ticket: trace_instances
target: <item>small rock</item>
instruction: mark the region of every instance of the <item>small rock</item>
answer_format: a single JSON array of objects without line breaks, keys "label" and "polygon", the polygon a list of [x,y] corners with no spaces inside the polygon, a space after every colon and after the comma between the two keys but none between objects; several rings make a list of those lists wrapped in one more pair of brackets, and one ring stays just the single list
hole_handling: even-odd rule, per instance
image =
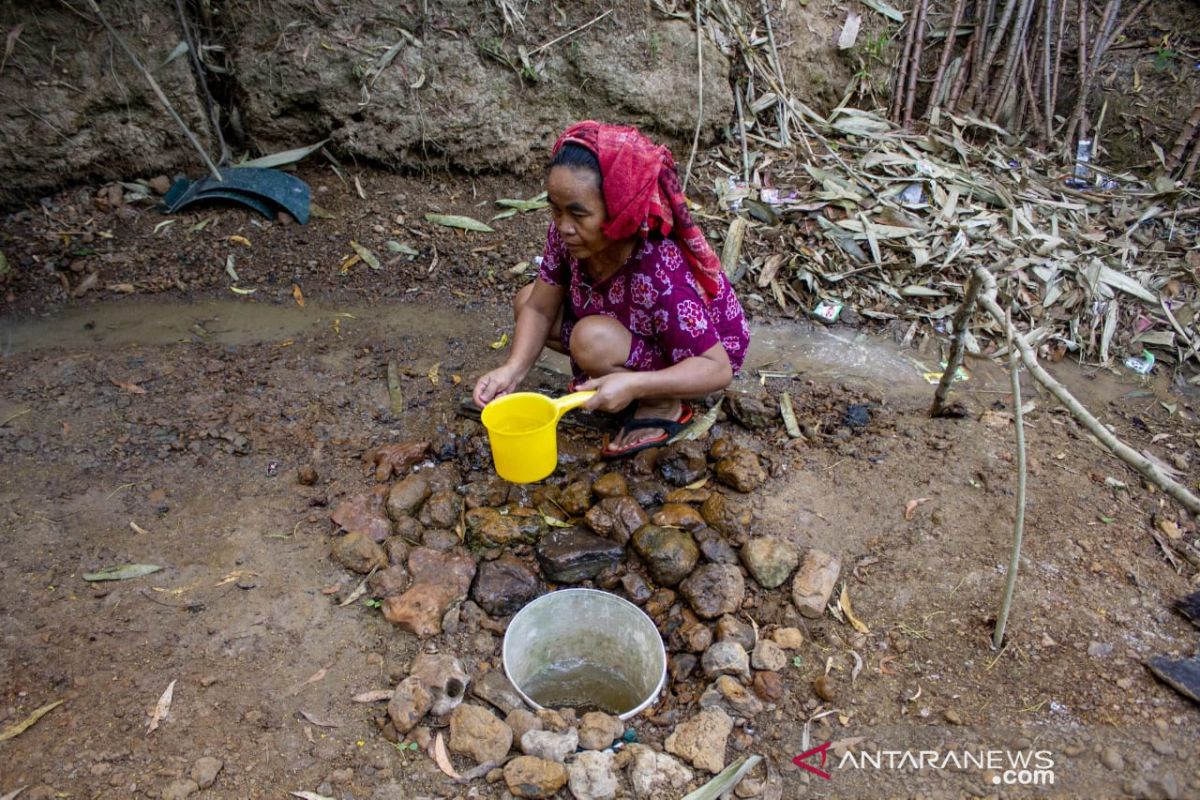
[{"label": "small rock", "polygon": [[537,799],[553,797],[568,781],[568,772],[566,767],[559,763],[530,756],[519,756],[506,764],[503,771],[505,781],[509,790],[515,797]]},{"label": "small rock", "polygon": [[773,405],[767,405],[762,399],[749,395],[737,393],[730,393],[727,397],[727,403],[730,414],[735,420],[748,429],[755,431],[764,430],[775,425],[779,417],[779,410]]},{"label": "small rock", "polygon": [[[158,195],[164,195],[171,189],[171,181],[166,175],[158,175],[148,180],[149,187]],[[204,786],[200,788],[208,788]]]},{"label": "small rock", "polygon": [[722,675],[715,681],[715,686],[733,712],[739,716],[749,718],[763,712],[765,708],[764,703],[734,678],[728,675]]},{"label": "small rock", "polygon": [[537,541],[544,533],[548,526],[541,514],[533,510],[510,506],[505,509],[506,513],[494,508],[479,508],[468,511],[465,518],[469,540],[472,546],[481,548],[502,547],[520,543],[531,543]]},{"label": "small rock", "polygon": [[1103,643],[1094,641],[1089,644],[1087,651],[1089,657],[1098,658],[1105,658],[1112,654],[1113,646],[1111,643]]},{"label": "small rock", "polygon": [[455,709],[450,718],[450,736],[449,749],[454,752],[468,756],[478,763],[494,762],[498,763],[504,759],[512,745],[512,730],[486,708],[471,704],[462,704]]},{"label": "small rock", "polygon": [[870,404],[849,404],[842,420],[842,425],[853,430],[866,427],[870,422],[871,419]]},{"label": "small rock", "polygon": [[524,708],[516,708],[509,712],[505,719],[505,723],[513,730],[514,740],[520,742],[526,733],[533,731],[540,731],[544,729],[542,721],[532,712]]},{"label": "small rock", "polygon": [[738,643],[745,651],[750,652],[757,646],[757,637],[755,629],[751,625],[742,622],[731,615],[727,615],[718,620],[716,632],[718,641],[732,641]]},{"label": "small rock", "polygon": [[719,481],[739,492],[747,493],[755,491],[764,483],[767,477],[759,461],[758,456],[751,451],[740,448],[716,463],[714,470]]},{"label": "small rock", "polygon": [[694,483],[707,473],[707,460],[703,445],[693,440],[684,440],[664,447],[657,460],[657,466],[664,480],[673,485],[679,487]]},{"label": "small rock", "polygon": [[200,787],[194,780],[188,779],[180,779],[172,782],[163,789],[160,795],[161,800],[184,800],[199,791]]},{"label": "small rock", "polygon": [[482,507],[491,507],[503,505],[506,501],[508,493],[508,484],[500,478],[477,481],[468,484],[461,490],[463,495],[464,503],[467,509],[474,509]]},{"label": "small rock", "polygon": [[721,675],[730,674],[749,679],[751,675],[748,655],[741,645],[732,641],[721,641],[710,647],[704,654],[701,662],[706,677],[713,679]]},{"label": "small rock", "polygon": [[784,691],[782,680],[777,672],[762,671],[755,674],[753,688],[756,694],[765,701],[775,702],[782,698]]},{"label": "small rock", "polygon": [[584,714],[581,720],[579,731],[579,746],[585,750],[602,750],[610,746],[613,742],[624,734],[625,728],[624,723],[617,717],[600,712],[589,712]]},{"label": "small rock", "polygon": [[947,722],[953,725],[962,725],[963,721],[959,713],[953,709],[949,709],[944,712],[944,717]]},{"label": "small rock", "polygon": [[725,766],[725,744],[733,728],[733,721],[725,711],[719,708],[709,708],[702,711],[694,718],[677,726],[665,741],[664,745],[666,750],[690,763],[695,768],[714,773],[720,772]]},{"label": "small rock", "polygon": [[543,723],[544,729],[556,732],[564,732],[571,726],[565,718],[563,713],[559,710],[543,708],[538,710],[536,714],[540,721]]},{"label": "small rock", "polygon": [[428,712],[432,704],[432,695],[419,678],[411,676],[406,678],[397,685],[387,708],[388,715],[397,733],[402,736],[408,734]]},{"label": "small rock", "polygon": [[[398,535],[389,538],[384,545],[390,564],[397,566],[402,566],[406,564],[410,550],[408,542],[404,539],[402,535]],[[414,525],[418,525],[415,520],[408,518]]]},{"label": "small rock", "polygon": [[522,750],[526,755],[535,756],[545,760],[564,763],[567,757],[574,753],[579,744],[579,737],[575,728],[570,728],[564,733],[558,733],[542,730],[531,730],[525,733],[519,741]]},{"label": "small rock", "polygon": [[385,618],[399,628],[422,638],[436,635],[441,632],[442,619],[457,596],[449,586],[439,584],[417,583],[400,596],[383,598],[382,611]]},{"label": "small rock", "polygon": [[665,502],[666,495],[668,491],[662,483],[651,479],[640,479],[633,481],[630,485],[630,495],[642,508],[650,508],[660,505]]},{"label": "small rock", "polygon": [[561,493],[559,503],[563,510],[573,517],[577,517],[586,513],[592,504],[592,482],[584,480],[579,480],[569,484]]},{"label": "small rock", "polygon": [[316,484],[319,478],[318,474],[315,469],[311,466],[306,465],[299,468],[297,474],[297,479],[300,484],[306,486],[312,486]]},{"label": "small rock", "polygon": [[802,632],[798,628],[790,627],[785,627],[774,630],[769,638],[785,650],[798,650],[804,645],[804,637]]},{"label": "small rock", "polygon": [[332,546],[332,558],[344,567],[359,574],[368,574],[374,569],[382,569],[388,566],[387,552],[366,533],[361,531],[355,531],[335,539]]},{"label": "small rock", "polygon": [[697,620],[681,625],[671,637],[672,649],[701,653],[708,649],[713,641],[713,635],[711,629],[706,625]]},{"label": "small rock", "polygon": [[611,472],[603,475],[595,481],[592,487],[592,491],[597,497],[604,498],[618,497],[629,493],[627,481],[620,473]]},{"label": "small rock", "polygon": [[694,570],[680,585],[681,593],[699,617],[707,619],[714,619],[739,610],[745,597],[745,583],[740,570],[735,566],[720,564],[705,564]]},{"label": "small rock", "polygon": [[629,775],[634,797],[638,800],[679,800],[693,779],[693,773],[678,760],[670,755],[654,751],[647,747],[636,747],[629,769]]},{"label": "small rock", "polygon": [[587,511],[584,517],[588,526],[599,535],[610,539],[623,546],[628,543],[635,532],[649,521],[649,517],[636,499],[629,496],[619,496],[604,499]]},{"label": "small rock", "polygon": [[417,516],[422,505],[432,493],[429,482],[429,476],[424,472],[419,472],[407,476],[393,485],[389,491],[385,506],[389,517],[394,520],[407,516]]},{"label": "small rock", "polygon": [[559,583],[577,583],[594,578],[602,571],[619,563],[624,554],[624,547],[609,539],[578,528],[557,528],[541,538],[536,547],[536,553],[540,567],[547,580]]},{"label": "small rock", "polygon": [[385,509],[387,486],[377,486],[372,491],[353,496],[340,504],[331,514],[332,521],[348,533],[363,533],[372,541],[380,543],[392,535],[392,523]]},{"label": "small rock", "polygon": [[569,789],[575,800],[614,800],[619,784],[615,768],[614,754],[594,751],[585,751],[577,755],[569,767]]},{"label": "small rock", "polygon": [[656,621],[664,617],[675,603],[677,595],[674,591],[670,589],[662,588],[655,591],[647,601],[644,606],[644,610],[650,617]]},{"label": "small rock", "polygon": [[706,527],[695,534],[696,539],[700,546],[701,552],[705,559],[713,563],[735,565],[739,564],[739,558],[737,552],[727,540],[719,533],[713,529]]},{"label": "small rock", "polygon": [[1160,737],[1152,737],[1150,741],[1151,747],[1155,753],[1165,756],[1173,756],[1177,753],[1175,747],[1168,741]]},{"label": "small rock", "polygon": [[800,552],[798,548],[785,540],[774,537],[761,537],[752,540],[743,545],[740,552],[741,558],[747,569],[757,582],[766,589],[773,589],[783,584],[800,562]]},{"label": "small rock", "polygon": [[220,759],[213,757],[202,757],[193,764],[190,775],[192,780],[196,783],[199,789],[206,789],[212,786],[223,767],[223,763]]},{"label": "small rock", "polygon": [[713,492],[701,507],[701,514],[710,527],[727,537],[731,541],[738,544],[744,543],[749,535],[753,519],[753,509],[743,498],[731,498],[720,492]]},{"label": "small rock", "polygon": [[690,677],[699,662],[698,658],[694,655],[690,653],[675,653],[670,656],[669,665],[669,671],[672,680],[677,682],[685,680]]},{"label": "small rock", "polygon": [[500,617],[512,614],[537,597],[539,590],[539,579],[525,563],[510,553],[506,553],[494,560],[481,563],[471,591],[471,597],[487,614]]},{"label": "small rock", "polygon": [[473,691],[474,696],[491,704],[507,715],[519,709],[525,709],[525,703],[511,682],[501,669],[493,669],[486,673],[476,681]]},{"label": "small rock", "polygon": [[367,582],[371,597],[384,598],[402,595],[411,585],[411,576],[403,565],[394,564],[389,567],[372,575]]},{"label": "small rock", "polygon": [[684,504],[701,504],[711,496],[712,492],[708,489],[703,488],[695,489],[691,489],[685,487],[673,489],[665,497],[665,503]]},{"label": "small rock", "polygon": [[833,702],[836,698],[836,687],[832,679],[826,675],[820,675],[813,682],[813,688],[817,695],[823,700],[827,702]]},{"label": "small rock", "polygon": [[1125,764],[1121,750],[1114,746],[1110,745],[1103,748],[1100,756],[1100,760],[1103,766],[1113,771],[1120,772],[1124,770]]},{"label": "small rock", "polygon": [[419,680],[431,696],[432,703],[428,711],[437,717],[447,714],[463,702],[467,688],[472,680],[458,659],[448,654],[437,654],[423,653],[415,657],[410,667],[410,676]]},{"label": "small rock", "polygon": [[652,516],[652,522],[656,525],[666,527],[676,527],[695,532],[707,526],[706,522],[697,510],[688,505],[673,503],[668,503]]},{"label": "small rock", "polygon": [[788,660],[786,654],[778,644],[770,640],[759,640],[752,652],[751,664],[754,669],[778,672],[786,667]]},{"label": "small rock", "polygon": [[664,528],[649,524],[638,529],[632,540],[634,549],[643,560],[656,582],[664,586],[674,586],[684,579],[695,567],[700,555],[699,549],[690,533],[679,529]]},{"label": "small rock", "polygon": [[835,585],[841,566],[840,558],[820,550],[812,549],[805,554],[799,570],[794,578],[792,588],[793,601],[802,615],[813,619],[822,617]]},{"label": "small rock", "polygon": [[464,509],[463,499],[454,491],[436,491],[428,497],[422,505],[418,519],[425,527],[451,529],[457,524]]},{"label": "small rock", "polygon": [[652,591],[643,577],[639,573],[630,572],[622,577],[621,582],[623,588],[629,600],[637,605],[642,605],[650,598]]},{"label": "small rock", "polygon": [[469,555],[463,552],[449,553],[423,548],[413,548],[408,559],[408,567],[415,583],[442,583],[457,597],[466,596],[476,572],[476,561]]}]

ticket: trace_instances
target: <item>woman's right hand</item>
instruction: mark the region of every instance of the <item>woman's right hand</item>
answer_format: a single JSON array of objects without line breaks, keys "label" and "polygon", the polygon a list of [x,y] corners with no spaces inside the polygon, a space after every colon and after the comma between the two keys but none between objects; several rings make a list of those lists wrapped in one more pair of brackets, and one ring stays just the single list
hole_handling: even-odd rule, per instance
[{"label": "woman's right hand", "polygon": [[473,394],[474,403],[481,409],[489,402],[494,399],[508,394],[514,391],[524,375],[510,365],[506,364],[483,375],[476,383]]}]

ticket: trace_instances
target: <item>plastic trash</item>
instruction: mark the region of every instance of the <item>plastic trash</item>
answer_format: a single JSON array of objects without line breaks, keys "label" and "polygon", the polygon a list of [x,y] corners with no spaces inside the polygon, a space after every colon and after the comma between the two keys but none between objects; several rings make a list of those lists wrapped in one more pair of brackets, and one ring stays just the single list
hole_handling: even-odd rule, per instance
[{"label": "plastic trash", "polygon": [[1124,361],[1124,365],[1129,369],[1141,375],[1148,375],[1152,371],[1155,361],[1155,356],[1148,350],[1144,348],[1141,357],[1129,357]]},{"label": "plastic trash", "polygon": [[818,304],[813,310],[813,315],[827,323],[832,323],[836,321],[840,315],[843,307],[843,303],[825,300]]}]

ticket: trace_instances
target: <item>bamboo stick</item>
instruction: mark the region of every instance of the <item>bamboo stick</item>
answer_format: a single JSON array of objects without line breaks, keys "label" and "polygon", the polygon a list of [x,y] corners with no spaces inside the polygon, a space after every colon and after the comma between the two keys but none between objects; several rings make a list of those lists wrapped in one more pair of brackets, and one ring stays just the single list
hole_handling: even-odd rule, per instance
[{"label": "bamboo stick", "polygon": [[1008,0],[1003,11],[995,33],[983,57],[981,67],[976,71],[966,92],[966,98],[972,105],[972,109],[979,109],[981,105],[980,100],[982,95],[986,96],[985,87],[985,80],[992,65],[995,61],[1003,42],[1010,22],[1017,7],[1022,0]]},{"label": "bamboo stick", "polygon": [[1050,84],[1051,80],[1051,41],[1053,33],[1053,23],[1054,7],[1057,0],[1048,0],[1043,9],[1043,52],[1041,56],[1041,75],[1042,81],[1041,98],[1043,106],[1043,118],[1044,128],[1039,135],[1043,145],[1048,147],[1052,137],[1053,115],[1053,98]]},{"label": "bamboo stick", "polygon": [[968,77],[976,43],[972,38],[968,43],[958,72],[951,87],[946,105],[952,112],[956,110]]},{"label": "bamboo stick", "polygon": [[902,103],[914,38],[916,30],[917,2],[909,13],[909,28],[906,34],[905,44],[903,53],[897,65],[896,79],[889,116],[893,122],[899,123],[901,115]]},{"label": "bamboo stick", "polygon": [[[1193,147],[1192,153],[1187,164],[1183,174],[1180,179],[1185,185],[1190,183],[1195,172],[1198,160],[1200,160],[1200,142],[1197,142]],[[1178,213],[1174,216],[1178,219]]]},{"label": "bamboo stick", "polygon": [[1194,137],[1197,127],[1200,123],[1200,99],[1196,104],[1191,115],[1185,123],[1168,156],[1166,163],[1166,169],[1171,172],[1178,166],[1183,157],[1188,145]]},{"label": "bamboo stick", "polygon": [[941,93],[941,83],[957,41],[957,31],[965,5],[965,0],[956,0],[953,10],[946,40],[933,81],[930,98],[925,115],[930,118],[932,124],[936,124],[936,113],[939,109],[942,102]]},{"label": "bamboo stick", "polygon": [[[1060,383],[1051,376],[1041,367],[1031,346],[1020,333],[1013,331],[1013,339],[1030,374],[1063,404],[1077,420],[1111,452],[1176,500],[1191,513],[1200,515],[1200,499],[1183,486],[1165,474],[1147,458],[1127,445],[1114,435],[1103,425]],[[1006,315],[996,301],[997,291],[995,278],[985,267],[975,267],[974,274],[983,284],[978,301],[987,313],[1002,326],[1008,325]]]},{"label": "bamboo stick", "polygon": [[939,382],[930,411],[930,416],[935,418],[944,416],[946,411],[946,401],[953,382],[953,378],[963,360],[964,345],[971,315],[974,310],[982,284],[980,280],[973,276],[969,279],[964,293],[964,297],[952,320],[954,334],[951,343],[951,348],[947,360],[947,365]]},{"label": "bamboo stick", "polygon": [[1010,314],[1007,321],[1010,375],[1013,399],[1013,414],[1015,428],[1017,481],[1013,541],[1004,590],[997,616],[997,622],[993,637],[993,649],[999,649],[1003,641],[1016,583],[1023,537],[1027,474],[1021,391],[1019,375],[1017,351],[1012,342],[1013,328]]},{"label": "bamboo stick", "polygon": [[912,63],[909,69],[909,75],[902,123],[902,127],[907,128],[911,126],[916,89],[920,72],[920,64],[925,34],[925,24],[929,0],[920,0],[919,12],[916,22],[916,31],[914,43]]},{"label": "bamboo stick", "polygon": [[985,107],[987,117],[994,120],[998,113],[1008,92],[1012,90],[1015,81],[1013,81],[1018,56],[1033,7],[1033,0],[1020,0],[1020,5],[1014,26],[1010,36],[1003,66],[998,80]]},{"label": "bamboo stick", "polygon": [[1051,88],[1051,113],[1048,117],[1052,118],[1057,109],[1058,91],[1061,73],[1061,65],[1066,24],[1066,11],[1070,0],[1059,0],[1059,15],[1054,66],[1050,84]]}]

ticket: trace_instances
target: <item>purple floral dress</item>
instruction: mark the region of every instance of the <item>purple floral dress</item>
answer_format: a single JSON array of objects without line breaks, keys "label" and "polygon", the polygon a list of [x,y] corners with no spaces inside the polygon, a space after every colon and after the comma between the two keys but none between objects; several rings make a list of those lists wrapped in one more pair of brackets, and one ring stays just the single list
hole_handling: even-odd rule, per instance
[{"label": "purple floral dress", "polygon": [[[538,277],[546,283],[568,288],[563,313],[561,341],[568,353],[571,332],[578,319],[599,313],[616,320],[632,333],[631,349],[625,367],[637,371],[652,371],[669,367],[689,357],[700,355],[719,343],[724,347],[735,375],[742,367],[749,341],[749,328],[742,308],[727,278],[722,275],[720,291],[707,305],[678,245],[672,240],[654,236],[641,240],[625,263],[615,274],[595,285],[578,262],[569,252],[556,227],[551,223]],[[575,377],[583,377],[582,369],[572,360]]]}]

